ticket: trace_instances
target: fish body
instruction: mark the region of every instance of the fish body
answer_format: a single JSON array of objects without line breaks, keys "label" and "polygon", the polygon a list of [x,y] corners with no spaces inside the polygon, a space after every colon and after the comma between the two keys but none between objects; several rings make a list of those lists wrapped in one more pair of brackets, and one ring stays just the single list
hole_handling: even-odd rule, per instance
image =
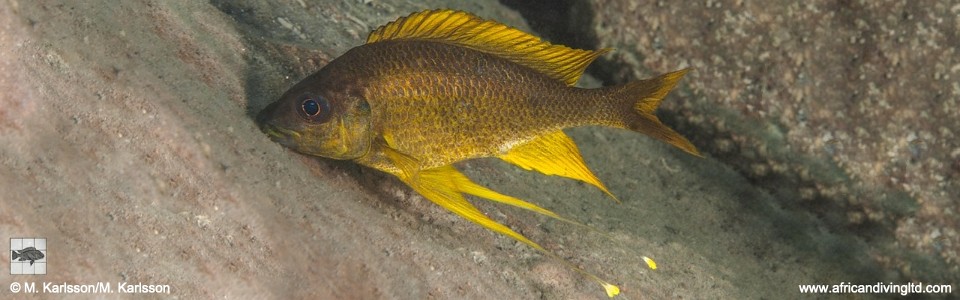
[{"label": "fish body", "polygon": [[[353,161],[395,175],[427,199],[493,231],[509,236],[553,256],[538,244],[487,217],[462,197],[467,194],[519,207],[566,221],[555,213],[528,202],[487,189],[472,182],[452,166],[455,162],[482,157],[496,157],[526,169],[584,181],[613,196],[585,165],[576,146],[561,129],[586,125],[599,125],[634,130],[664,141],[692,154],[697,154],[695,147],[684,138],[663,124],[652,114],[660,102],[686,72],[682,70],[623,85],[584,90],[573,86],[589,63],[609,50],[590,51],[549,44],[521,31],[459,11],[433,10],[416,13],[385,25],[370,34],[366,44],[353,48],[295,86],[261,112],[257,119],[266,134],[282,144],[304,154]],[[617,287],[574,267],[603,285],[611,297],[619,292]]]},{"label": "fish body", "polygon": [[29,265],[33,265],[35,261],[43,259],[45,256],[42,252],[34,247],[28,247],[18,251],[16,250],[12,250],[12,261],[30,261]]}]

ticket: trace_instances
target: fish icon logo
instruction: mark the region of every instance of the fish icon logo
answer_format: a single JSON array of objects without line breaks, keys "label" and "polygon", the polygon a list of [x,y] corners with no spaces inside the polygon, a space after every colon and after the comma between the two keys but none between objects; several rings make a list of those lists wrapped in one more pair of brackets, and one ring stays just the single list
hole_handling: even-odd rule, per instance
[{"label": "fish icon logo", "polygon": [[11,238],[9,250],[10,256],[10,275],[38,275],[47,274],[48,253],[47,240],[44,238]]},{"label": "fish icon logo", "polygon": [[19,251],[15,250],[12,250],[12,261],[29,261],[31,267],[35,262],[35,261],[43,259],[45,256],[42,252],[34,247],[27,247]]}]

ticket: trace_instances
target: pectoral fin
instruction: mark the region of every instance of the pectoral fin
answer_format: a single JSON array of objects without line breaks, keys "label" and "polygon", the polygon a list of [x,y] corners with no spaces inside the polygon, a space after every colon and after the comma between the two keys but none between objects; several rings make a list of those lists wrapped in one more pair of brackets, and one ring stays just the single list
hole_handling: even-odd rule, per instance
[{"label": "pectoral fin", "polygon": [[505,154],[499,156],[500,159],[528,170],[535,170],[548,175],[555,175],[578,180],[595,186],[619,203],[619,201],[586,166],[576,145],[562,130],[545,135],[523,144],[514,147]]},{"label": "pectoral fin", "polygon": [[392,148],[384,147],[382,151],[395,167],[401,171],[399,173],[391,172],[393,174],[402,179],[413,179],[418,177],[420,172],[420,162],[415,159]]}]

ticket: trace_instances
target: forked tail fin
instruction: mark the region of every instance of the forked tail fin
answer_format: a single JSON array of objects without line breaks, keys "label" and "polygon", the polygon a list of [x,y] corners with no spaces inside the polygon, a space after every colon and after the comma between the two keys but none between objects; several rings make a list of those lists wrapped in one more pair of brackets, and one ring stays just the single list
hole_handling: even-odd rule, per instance
[{"label": "forked tail fin", "polygon": [[621,96],[630,100],[629,112],[625,113],[624,126],[629,129],[639,132],[663,141],[695,156],[701,156],[695,146],[682,136],[662,123],[653,113],[667,94],[673,89],[681,78],[687,73],[689,69],[683,69],[661,75],[657,77],[628,83],[621,89]]}]

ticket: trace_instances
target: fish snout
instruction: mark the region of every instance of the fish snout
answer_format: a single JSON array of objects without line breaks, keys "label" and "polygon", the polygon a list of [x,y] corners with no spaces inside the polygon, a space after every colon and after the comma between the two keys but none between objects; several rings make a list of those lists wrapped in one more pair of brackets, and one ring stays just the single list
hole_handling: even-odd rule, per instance
[{"label": "fish snout", "polygon": [[277,140],[286,136],[278,127],[276,124],[276,118],[274,115],[276,111],[276,108],[279,102],[274,102],[263,109],[257,114],[255,122],[262,132],[268,135],[274,141],[281,142]]},{"label": "fish snout", "polygon": [[274,109],[276,103],[272,103],[259,112],[256,117],[255,121],[257,125],[262,129],[260,130],[264,130],[265,128],[266,123],[270,120],[271,115],[270,111],[271,113]]}]

